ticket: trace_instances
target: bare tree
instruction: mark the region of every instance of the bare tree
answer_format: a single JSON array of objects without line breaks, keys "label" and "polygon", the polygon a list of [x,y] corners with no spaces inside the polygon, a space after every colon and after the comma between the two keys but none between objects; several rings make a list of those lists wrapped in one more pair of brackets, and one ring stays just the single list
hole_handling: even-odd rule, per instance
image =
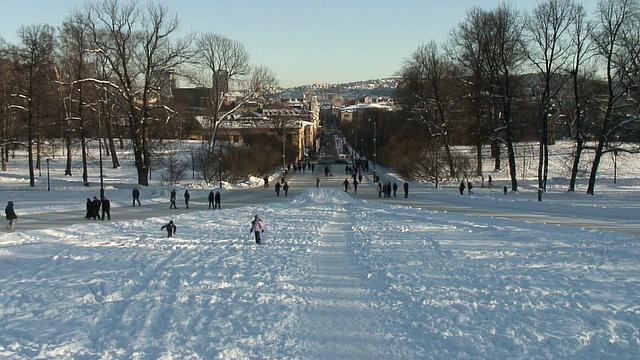
[{"label": "bare tree", "polygon": [[546,186],[548,175],[548,146],[550,141],[549,136],[549,122],[555,120],[551,118],[553,111],[553,102],[564,83],[566,78],[562,74],[570,60],[571,52],[569,30],[576,17],[576,8],[572,0],[547,0],[536,7],[528,18],[527,27],[530,46],[528,56],[535,68],[540,80],[539,109],[538,117],[540,138],[539,143],[538,188],[538,201],[542,201],[542,193],[546,191]]},{"label": "bare tree", "polygon": [[[50,83],[49,77],[54,61],[54,28],[48,25],[38,24],[39,25],[24,26],[19,29],[18,34],[22,42],[17,51],[18,64],[23,75],[25,88],[19,92],[11,95],[19,101],[9,106],[23,113],[28,131],[27,142],[30,186],[35,187],[33,149],[34,141],[39,140],[38,125],[39,115],[37,110],[44,100],[44,91],[43,87]],[[38,150],[36,167],[40,170],[40,154]]]},{"label": "bare tree", "polygon": [[[212,154],[215,150],[215,143],[220,125],[229,119],[232,114],[247,103],[262,99],[264,95],[274,90],[278,83],[276,77],[269,68],[262,66],[250,66],[249,61],[249,54],[241,43],[219,34],[205,33],[199,37],[197,42],[199,51],[198,56],[200,60],[202,75],[195,80],[199,85],[212,88],[208,101],[208,105],[211,112],[209,126],[209,148]],[[226,103],[232,91],[239,95],[233,103]]]},{"label": "bare tree", "polygon": [[604,65],[607,88],[607,94],[603,96],[602,107],[602,116],[599,126],[599,132],[589,179],[587,194],[594,195],[598,168],[602,157],[605,153],[625,151],[630,152],[638,152],[638,148],[631,150],[613,144],[620,133],[628,130],[628,125],[640,122],[636,101],[630,95],[630,91],[637,92],[638,70],[631,67],[634,63],[637,64],[638,53],[630,52],[630,44],[624,40],[636,41],[639,33],[640,15],[640,2],[636,0],[602,0],[599,5],[598,20],[598,25],[594,35],[597,52]]},{"label": "bare tree", "polygon": [[429,135],[442,141],[445,150],[450,176],[456,176],[456,171],[451,153],[450,138],[455,132],[455,112],[453,108],[456,105],[459,93],[456,88],[459,83],[459,70],[451,60],[445,58],[439,50],[437,44],[432,41],[424,45],[420,46],[406,62],[400,72],[401,79],[400,90],[400,101],[422,124],[427,130]]},{"label": "bare tree", "polygon": [[117,0],[105,0],[101,3],[89,4],[85,7],[92,38],[93,51],[105,58],[113,74],[115,80],[101,83],[113,88],[119,96],[117,102],[126,114],[138,177],[138,185],[148,185],[152,145],[149,139],[150,113],[155,109],[166,109],[158,102],[162,99],[159,93],[167,79],[163,75],[185,63],[190,55],[189,48],[192,40],[189,36],[182,40],[172,40],[172,36],[177,32],[179,24],[178,18],[170,16],[166,7],[150,3],[143,9],[139,8],[136,2],[123,4]]},{"label": "bare tree", "polygon": [[219,34],[206,33],[199,36],[197,42],[199,63],[201,64],[203,75],[198,82],[202,85],[211,89],[208,104],[210,111],[209,132],[209,148],[213,149],[220,124],[224,120],[221,116],[225,99],[229,96],[229,93],[231,84],[241,81],[242,78],[248,75],[251,70],[249,63],[249,54],[241,43]]},{"label": "bare tree", "polygon": [[482,42],[485,61],[485,68],[483,72],[487,78],[492,96],[499,100],[500,117],[501,123],[494,131],[495,138],[506,144],[511,181],[511,191],[518,191],[518,186],[516,172],[517,171],[514,146],[515,138],[513,132],[514,119],[512,107],[517,95],[519,75],[519,71],[526,58],[526,54],[523,42],[523,19],[519,12],[506,4],[502,4],[496,10],[489,12],[481,35],[485,37]]},{"label": "bare tree", "polygon": [[583,127],[585,115],[584,110],[586,98],[583,94],[583,85],[581,80],[588,77],[583,69],[585,65],[593,55],[593,43],[591,39],[593,28],[593,23],[587,20],[587,15],[583,5],[579,4],[575,4],[575,20],[569,30],[573,48],[572,52],[573,56],[570,70],[573,99],[573,108],[571,120],[573,124],[572,129],[576,144],[568,191],[574,192],[581,156],[584,148],[585,136]]}]

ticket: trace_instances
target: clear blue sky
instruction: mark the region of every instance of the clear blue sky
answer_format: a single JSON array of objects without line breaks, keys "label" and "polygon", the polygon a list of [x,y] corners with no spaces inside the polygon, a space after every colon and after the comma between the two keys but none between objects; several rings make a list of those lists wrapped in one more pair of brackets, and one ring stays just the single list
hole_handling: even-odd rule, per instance
[{"label": "clear blue sky", "polygon": [[[187,31],[220,33],[243,44],[250,54],[252,64],[267,66],[275,72],[281,85],[286,87],[316,83],[338,83],[387,77],[394,75],[404,62],[420,45],[432,40],[443,42],[451,30],[465,18],[467,10],[474,6],[491,10],[504,1],[498,0],[329,0],[166,0],[161,2],[168,6],[169,10],[181,19],[182,30]],[[10,43],[18,43],[16,32],[20,26],[41,23],[59,26],[74,8],[82,7],[87,0],[0,0],[0,36]],[[510,0],[519,10],[528,11],[543,0]],[[597,0],[583,0],[585,6],[590,14],[595,11]]]}]

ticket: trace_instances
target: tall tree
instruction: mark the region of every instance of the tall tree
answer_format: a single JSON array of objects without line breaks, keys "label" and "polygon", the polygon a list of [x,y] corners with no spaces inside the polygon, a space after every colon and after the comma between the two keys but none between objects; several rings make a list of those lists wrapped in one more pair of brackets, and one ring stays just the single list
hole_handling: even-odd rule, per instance
[{"label": "tall tree", "polygon": [[[35,187],[34,160],[34,141],[37,141],[38,149],[40,149],[39,132],[39,121],[42,115],[39,110],[44,108],[46,88],[50,85],[53,79],[50,78],[52,68],[54,61],[54,28],[45,24],[34,25],[21,27],[18,32],[21,43],[17,50],[17,60],[25,85],[22,91],[12,94],[18,101],[9,107],[22,112],[28,129],[27,142],[30,186]],[[36,167],[40,170],[40,152],[37,151]]]},{"label": "tall tree", "polygon": [[515,137],[513,131],[514,122],[512,106],[517,95],[519,83],[519,73],[522,69],[522,65],[526,59],[526,53],[523,41],[523,29],[524,23],[520,13],[505,3],[489,13],[483,28],[482,35],[485,39],[481,42],[484,46],[483,50],[486,61],[484,71],[491,93],[499,102],[501,124],[498,128],[494,129],[496,138],[505,144],[507,148],[508,160],[512,191],[518,191],[517,172],[514,147]]},{"label": "tall tree", "polygon": [[542,201],[542,195],[546,190],[549,157],[548,146],[550,141],[549,122],[553,120],[553,101],[564,84],[566,77],[562,76],[569,62],[571,53],[569,30],[576,17],[576,7],[572,0],[548,0],[537,6],[529,17],[527,23],[527,32],[529,39],[529,58],[539,75],[540,85],[538,118],[539,126],[539,137],[538,192],[538,201]]},{"label": "tall tree", "polygon": [[451,60],[445,58],[434,41],[432,41],[419,47],[405,63],[400,72],[400,101],[410,112],[427,130],[429,135],[440,140],[445,150],[450,176],[455,178],[456,172],[452,155],[450,138],[455,132],[455,124],[456,116],[453,107],[458,104],[459,94],[456,87],[459,83],[459,70]]},{"label": "tall tree", "polygon": [[569,30],[573,49],[572,52],[573,56],[570,69],[571,81],[573,100],[573,109],[570,123],[573,124],[571,131],[576,143],[568,190],[574,193],[581,158],[585,142],[584,124],[585,116],[584,110],[586,100],[583,89],[584,85],[582,79],[588,78],[585,66],[593,55],[593,43],[591,39],[593,28],[593,23],[587,19],[587,15],[584,6],[580,4],[576,4],[575,13],[575,20]]},{"label": "tall tree", "polygon": [[173,71],[188,60],[191,54],[189,50],[191,42],[190,35],[184,39],[172,40],[179,28],[178,18],[170,16],[166,7],[148,2],[146,8],[139,8],[136,2],[122,3],[117,0],[105,0],[100,3],[91,3],[86,6],[86,14],[91,32],[93,51],[105,58],[115,79],[109,82],[101,82],[115,89],[119,98],[117,102],[127,115],[129,134],[131,141],[138,178],[138,185],[148,185],[152,151],[149,136],[151,113],[154,109],[165,109],[159,102],[161,98],[158,93],[160,89],[166,88],[166,73]]},{"label": "tall tree", "polygon": [[209,132],[209,147],[212,151],[214,147],[218,129],[224,119],[222,115],[225,101],[229,95],[230,87],[232,86],[250,73],[251,69],[249,62],[249,54],[241,43],[219,34],[207,33],[200,35],[197,41],[197,46],[199,50],[197,56],[201,65],[203,74],[199,81],[201,85],[211,89],[208,101],[208,107],[210,111]]},{"label": "tall tree", "polygon": [[602,105],[598,137],[588,183],[587,194],[594,195],[598,169],[603,155],[609,152],[630,151],[616,146],[610,146],[620,132],[625,131],[630,124],[640,122],[637,106],[632,99],[628,99],[631,91],[637,87],[638,75],[638,69],[632,66],[637,63],[638,54],[633,52],[629,42],[637,41],[640,23],[640,0],[603,0],[599,3],[598,20],[598,25],[594,35],[594,39],[599,57],[604,64],[604,68],[607,86],[607,93]]}]

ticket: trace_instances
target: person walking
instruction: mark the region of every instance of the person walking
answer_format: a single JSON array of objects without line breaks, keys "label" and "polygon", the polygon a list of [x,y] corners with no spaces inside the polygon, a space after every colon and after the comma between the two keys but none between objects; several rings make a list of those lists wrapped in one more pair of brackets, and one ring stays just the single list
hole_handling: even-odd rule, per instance
[{"label": "person walking", "polygon": [[177,209],[176,202],[176,191],[177,190],[173,189],[170,194],[170,209]]},{"label": "person walking", "polygon": [[469,180],[467,183],[467,187],[468,193],[469,195],[473,194],[472,187],[473,189],[473,186],[471,182]]},{"label": "person walking", "polygon": [[105,197],[102,201],[102,205],[101,207],[102,209],[101,220],[105,220],[105,215],[106,215],[108,220],[110,220],[110,201],[109,199]]},{"label": "person walking", "polygon": [[349,182],[347,178],[345,178],[345,179],[342,184],[343,184],[344,188],[344,191],[347,192],[348,192],[349,186]]},{"label": "person walking", "polygon": [[213,206],[215,210],[214,199],[214,194],[213,190],[211,190],[208,196],[208,206],[210,210]]},{"label": "person walking", "polygon": [[396,197],[396,192],[397,194],[398,187],[395,181],[392,186],[393,192],[393,197]]},{"label": "person walking", "polygon": [[92,214],[93,220],[97,220],[100,216],[101,202],[102,204],[101,200],[94,196],[91,207],[92,209]]},{"label": "person walking", "polygon": [[316,177],[316,187],[319,188],[320,184],[320,177]]},{"label": "person walking", "polygon": [[460,186],[459,184],[459,189],[460,195],[463,195],[464,194],[465,186],[464,181],[461,181]]},{"label": "person walking", "polygon": [[132,190],[133,206],[135,207],[137,201],[139,207],[140,205],[141,207],[140,199],[139,201],[140,194],[140,190],[136,187]]},{"label": "person walking", "polygon": [[381,183],[382,182],[378,181],[378,191],[379,197],[382,197],[383,188]]},{"label": "person walking", "polygon": [[488,187],[491,188],[492,188],[493,184],[492,180],[492,176],[490,174],[488,177]]},{"label": "person walking", "polygon": [[184,198],[186,209],[190,208],[189,207],[190,195],[187,189],[186,191],[185,189]]},{"label": "person walking", "polygon": [[263,180],[264,182],[264,188],[268,188],[269,186],[269,177],[267,176],[265,176]]},{"label": "person walking", "polygon": [[277,182],[275,186],[275,191],[278,197],[279,197],[280,193],[280,191],[281,187],[280,182]]},{"label": "person walking", "polygon": [[260,215],[256,215],[255,214],[254,219],[251,223],[251,227],[250,232],[254,232],[255,240],[256,244],[261,244],[261,234],[264,233],[264,224],[263,220],[258,216]]},{"label": "person walking", "polygon": [[7,230],[9,231],[13,231],[15,223],[18,217],[17,216],[14,209],[14,202],[9,200],[5,209],[6,220],[8,221],[7,226]]},{"label": "person walking", "polygon": [[173,222],[174,221],[171,221],[167,224],[162,226],[161,229],[161,230],[165,230],[166,228],[167,234],[167,238],[172,237],[176,232],[177,228]]},{"label": "person walking", "polygon": [[282,188],[284,191],[285,197],[288,196],[288,192],[289,188],[288,182],[285,182]]},{"label": "person walking", "polygon": [[86,210],[85,219],[90,219],[92,216],[92,202],[90,198],[87,198],[86,203]]},{"label": "person walking", "polygon": [[359,183],[358,182],[355,178],[353,181],[354,190],[354,194],[357,194],[357,188]]},{"label": "person walking", "polygon": [[214,209],[220,209],[221,197],[221,195],[219,191],[216,191],[214,199]]},{"label": "person walking", "polygon": [[403,186],[404,194],[404,198],[408,198],[409,184],[407,181],[405,181]]}]

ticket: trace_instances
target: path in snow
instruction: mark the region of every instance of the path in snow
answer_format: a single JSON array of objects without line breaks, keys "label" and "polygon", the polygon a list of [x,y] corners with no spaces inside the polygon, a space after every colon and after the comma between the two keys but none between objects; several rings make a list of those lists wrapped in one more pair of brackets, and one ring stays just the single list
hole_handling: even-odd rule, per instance
[{"label": "path in snow", "polygon": [[306,305],[301,309],[298,339],[303,339],[307,343],[300,344],[302,358],[323,359],[329,355],[332,359],[351,359],[394,358],[398,356],[388,352],[399,348],[390,345],[393,337],[379,320],[381,313],[375,309],[375,301],[372,297],[365,281],[366,274],[357,264],[357,259],[349,252],[347,235],[352,231],[347,208],[334,211],[333,220],[323,230],[318,245],[318,252],[314,258],[311,277],[299,280],[306,296]]}]

